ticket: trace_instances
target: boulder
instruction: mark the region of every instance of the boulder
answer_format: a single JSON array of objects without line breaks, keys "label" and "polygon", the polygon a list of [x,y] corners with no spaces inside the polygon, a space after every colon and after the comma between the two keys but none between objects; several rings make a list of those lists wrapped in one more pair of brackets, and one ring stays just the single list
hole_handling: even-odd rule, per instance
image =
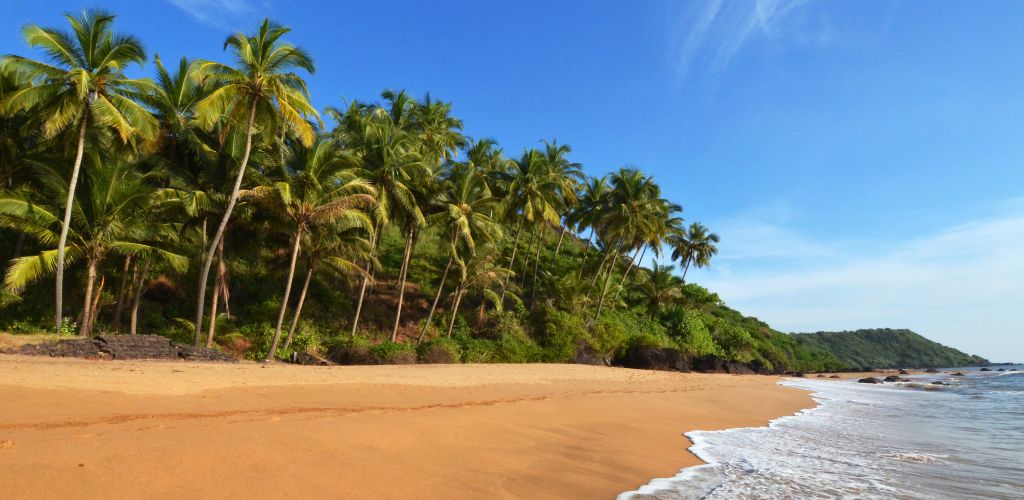
[{"label": "boulder", "polygon": [[692,362],[692,370],[707,373],[751,374],[756,374],[755,370],[743,363],[732,361],[728,361],[712,355],[695,358]]},{"label": "boulder", "polygon": [[903,375],[908,375],[909,373],[908,371],[904,369],[900,369],[898,372],[898,374]]},{"label": "boulder", "polygon": [[824,378],[827,376],[823,374],[817,374],[816,377],[819,378]]},{"label": "boulder", "polygon": [[635,346],[626,350],[624,354],[617,360],[617,364],[627,368],[648,369],[674,371],[689,371],[691,367],[681,352],[675,349],[645,346]]},{"label": "boulder", "polygon": [[925,371],[928,373],[939,373],[939,370],[938,370],[934,368],[929,368]]},{"label": "boulder", "polygon": [[585,343],[578,346],[575,352],[573,359],[573,364],[579,364],[601,366],[607,365],[605,359],[598,351],[588,344]]},{"label": "boulder", "polygon": [[334,345],[329,349],[326,357],[332,362],[339,365],[362,365],[375,364],[375,360],[368,346],[345,343]]},{"label": "boulder", "polygon": [[961,377],[965,376],[966,375],[962,372],[956,372],[951,374],[952,376]]},{"label": "boulder", "polygon": [[875,377],[866,377],[868,378],[863,378],[858,380],[858,383],[875,384],[884,384],[883,380],[879,379]]},{"label": "boulder", "polygon": [[992,371],[991,369],[986,367],[987,368],[982,368],[978,371],[988,372],[986,371]]},{"label": "boulder", "polygon": [[933,385],[941,385],[945,386],[946,385],[950,385],[946,382],[942,381],[934,381],[930,383]]},{"label": "boulder", "polygon": [[885,377],[884,382],[904,382],[907,380],[898,376],[893,375]]},{"label": "boulder", "polygon": [[796,372],[792,374],[793,377],[800,378],[806,378],[806,374],[803,372]]},{"label": "boulder", "polygon": [[1005,368],[999,368],[1000,369],[996,370],[1002,372],[1005,371]]},{"label": "boulder", "polygon": [[838,375],[832,375],[828,377],[831,379],[838,379],[842,378]]}]

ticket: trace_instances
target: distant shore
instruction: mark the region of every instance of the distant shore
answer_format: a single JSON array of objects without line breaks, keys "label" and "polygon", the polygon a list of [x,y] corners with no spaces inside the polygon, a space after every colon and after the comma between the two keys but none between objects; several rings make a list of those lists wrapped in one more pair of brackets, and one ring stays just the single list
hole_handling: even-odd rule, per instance
[{"label": "distant shore", "polygon": [[13,497],[187,497],[204,495],[270,497],[343,497],[608,498],[700,462],[688,452],[684,431],[765,425],[770,420],[815,405],[807,393],[777,385],[777,377],[670,373],[572,365],[452,365],[313,367],[281,365],[94,361],[0,355],[0,490]]}]

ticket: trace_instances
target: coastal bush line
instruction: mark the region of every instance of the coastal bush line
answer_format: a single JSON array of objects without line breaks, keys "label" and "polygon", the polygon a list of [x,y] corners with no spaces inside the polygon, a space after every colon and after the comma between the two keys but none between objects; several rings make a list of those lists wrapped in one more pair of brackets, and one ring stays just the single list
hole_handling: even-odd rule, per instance
[{"label": "coastal bush line", "polygon": [[[466,362],[478,363],[573,362],[614,363],[630,351],[668,350],[688,359],[718,359],[771,372],[838,369],[844,365],[828,353],[728,308],[716,294],[685,279],[689,269],[710,266],[720,238],[701,223],[683,221],[681,205],[664,198],[656,181],[635,167],[624,167],[598,177],[587,176],[567,145],[553,139],[513,156],[505,153],[494,140],[468,136],[449,102],[386,89],[375,102],[353,101],[320,112],[313,106],[304,80],[316,70],[312,55],[284,40],[290,30],[266,19],[254,32],[229,35],[224,61],[148,59],[141,40],[116,30],[114,15],[94,10],[67,16],[66,27],[25,26],[22,33],[34,56],[6,55],[0,61],[0,251],[6,265],[0,308],[0,326],[13,333],[47,331],[88,336],[99,332],[156,333],[181,342],[210,346],[250,359],[286,358],[296,350],[358,363]],[[673,264],[641,265],[652,254]],[[152,77],[133,78],[137,66]]]}]

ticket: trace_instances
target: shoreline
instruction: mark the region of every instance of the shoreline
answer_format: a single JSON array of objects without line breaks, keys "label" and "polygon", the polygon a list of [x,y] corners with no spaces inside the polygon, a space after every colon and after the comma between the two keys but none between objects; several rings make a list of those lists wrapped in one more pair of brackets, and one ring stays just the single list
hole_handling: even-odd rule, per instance
[{"label": "shoreline", "polygon": [[5,409],[0,422],[0,473],[0,488],[16,497],[91,496],[189,497],[215,491],[224,496],[288,497],[305,496],[527,498],[612,497],[702,462],[687,449],[693,444],[682,435],[690,431],[763,426],[774,419],[816,406],[808,392],[779,385],[780,377],[694,374],[573,365],[433,365],[332,367],[132,361],[92,361],[0,355],[0,403]]}]

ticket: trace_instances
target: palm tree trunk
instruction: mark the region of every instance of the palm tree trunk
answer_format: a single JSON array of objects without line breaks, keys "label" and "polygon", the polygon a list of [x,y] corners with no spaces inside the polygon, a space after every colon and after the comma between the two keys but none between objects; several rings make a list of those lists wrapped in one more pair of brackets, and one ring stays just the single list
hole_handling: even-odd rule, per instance
[{"label": "palm tree trunk", "polygon": [[83,114],[79,128],[79,135],[76,155],[69,184],[64,215],[58,245],[58,252],[56,266],[55,328],[59,330],[62,323],[63,277],[66,241],[68,235],[74,198],[76,188],[84,151],[87,126],[87,115]]},{"label": "palm tree trunk", "polygon": [[293,338],[293,336],[297,328],[304,304],[308,289],[314,269],[312,265],[309,265],[304,282],[288,333],[283,348],[288,349]]},{"label": "palm tree trunk", "polygon": [[194,346],[199,347],[201,333],[207,280],[214,255],[213,246],[219,244],[231,216],[234,207],[237,202],[245,170],[249,160],[252,148],[252,140],[254,133],[254,125],[257,101],[253,99],[250,104],[246,135],[246,142],[243,157],[238,170],[233,188],[223,215],[210,247],[205,253],[203,266],[199,278],[194,337]]},{"label": "palm tree trunk", "polygon": [[[646,251],[646,244],[642,248],[642,252],[639,248],[634,254],[630,261],[630,265],[625,272],[623,278],[623,283],[625,283],[628,276],[630,272],[638,263],[642,261]],[[616,290],[613,300],[617,300],[621,287]],[[637,253],[639,253],[639,259],[637,259]]]},{"label": "palm tree trunk", "polygon": [[421,343],[430,325],[439,300],[442,294],[445,281],[448,274],[454,258],[454,240],[453,242],[452,253],[447,263],[441,278],[439,286],[426,321],[417,340],[417,346]]},{"label": "palm tree trunk", "polygon": [[113,312],[112,328],[116,330],[120,330],[121,326],[122,311],[126,300],[128,279],[132,261],[131,256],[127,256],[125,259],[120,279],[114,313]]},{"label": "palm tree trunk", "polygon": [[281,331],[289,300],[294,278],[298,257],[300,250],[303,228],[301,224],[297,228],[294,238],[294,242],[291,254],[290,264],[286,282],[286,286],[279,313],[271,346],[264,360],[267,361],[273,359],[279,344]]},{"label": "palm tree trunk", "polygon": [[456,321],[458,309],[459,308],[464,291],[461,286],[457,288],[454,302],[452,310],[452,314],[446,336],[450,338]]},{"label": "palm tree trunk", "polygon": [[593,231],[587,241],[581,261],[580,269],[578,279],[582,279],[582,275],[584,271],[587,260],[588,254],[591,246],[593,235]]},{"label": "palm tree trunk", "polygon": [[527,250],[524,255],[525,255],[525,259],[523,267],[523,271],[520,277],[520,287],[524,290],[522,290],[525,294],[525,283],[530,264],[529,261],[533,246],[533,245],[540,230],[540,225],[538,225],[537,229],[531,233],[531,237],[528,244]]},{"label": "palm tree trunk", "polygon": [[560,233],[558,241],[556,247],[554,255],[554,260],[557,260],[564,237],[566,233],[566,228],[563,224],[560,229]]},{"label": "palm tree trunk", "polygon": [[599,317],[605,300],[607,288],[613,273],[615,264],[617,260],[617,252],[615,252],[606,275],[601,291],[597,309],[594,317],[591,323],[595,322]]},{"label": "palm tree trunk", "polygon": [[[514,239],[513,249],[508,269],[511,271],[514,264],[522,227],[525,215],[520,218],[517,228],[515,240]],[[506,275],[502,288],[502,292],[500,300],[503,305],[508,281],[511,275]]]},{"label": "palm tree trunk", "polygon": [[596,271],[595,271],[593,279],[591,283],[591,289],[595,286],[604,268],[608,261],[611,257],[613,253],[617,253],[618,245],[615,250],[611,252],[606,251],[603,259]]},{"label": "palm tree trunk", "polygon": [[536,296],[537,281],[539,268],[539,259],[541,251],[544,245],[544,241],[545,239],[544,235],[543,226],[541,227],[538,243],[534,260],[533,281],[533,288],[532,295]]},{"label": "palm tree trunk", "polygon": [[94,331],[96,320],[100,313],[102,293],[105,286],[105,276],[101,275],[99,277],[99,284],[94,293],[93,294],[93,302],[90,311],[90,316],[88,328],[90,333]]},{"label": "palm tree trunk", "polygon": [[350,336],[354,337],[357,330],[360,315],[369,282],[373,279],[373,260],[376,254],[376,248],[382,224],[378,223],[375,231],[371,239],[370,248],[370,255],[366,265],[366,274],[362,280],[360,291]]},{"label": "palm tree trunk", "polygon": [[142,294],[144,290],[145,281],[151,259],[152,258],[148,255],[143,259],[143,263],[139,272],[138,280],[134,286],[134,296],[131,309],[130,318],[130,335],[137,335],[137,327],[138,311],[140,306]]},{"label": "palm tree trunk", "polygon": [[685,285],[685,281],[687,272],[689,267],[690,267],[691,259],[687,257],[686,261],[681,279],[683,284]]},{"label": "palm tree trunk", "polygon": [[399,279],[399,291],[398,301],[393,329],[390,340],[393,342],[397,341],[398,329],[400,325],[400,321],[404,298],[405,285],[407,276],[407,272],[412,250],[412,242],[414,233],[414,229],[410,227],[407,233],[406,244]]},{"label": "palm tree trunk", "polygon": [[210,320],[208,326],[206,341],[206,347],[210,348],[213,346],[217,322],[220,291],[222,284],[220,277],[218,275],[215,280],[210,309]]},{"label": "palm tree trunk", "polygon": [[88,336],[90,323],[92,302],[92,297],[96,275],[96,270],[97,264],[94,258],[89,258],[87,269],[87,280],[85,292],[85,298],[81,323],[79,326],[79,335],[83,337]]}]

